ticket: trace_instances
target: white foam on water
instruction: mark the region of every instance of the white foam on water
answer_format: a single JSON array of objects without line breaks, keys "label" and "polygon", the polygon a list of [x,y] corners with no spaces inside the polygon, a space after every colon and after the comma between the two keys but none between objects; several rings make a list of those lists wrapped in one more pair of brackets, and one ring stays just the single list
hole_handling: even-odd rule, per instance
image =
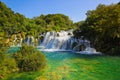
[{"label": "white foam on water", "polygon": [[101,52],[97,52],[95,48],[87,47],[85,50],[77,52],[75,53],[86,54],[101,54]]}]

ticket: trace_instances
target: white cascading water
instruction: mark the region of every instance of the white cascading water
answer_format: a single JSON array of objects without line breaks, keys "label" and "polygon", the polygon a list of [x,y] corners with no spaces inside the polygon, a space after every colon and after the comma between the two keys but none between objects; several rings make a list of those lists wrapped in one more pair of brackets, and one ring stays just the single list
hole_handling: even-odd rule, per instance
[{"label": "white cascading water", "polygon": [[[96,50],[95,49],[90,47],[90,41],[81,39],[77,39],[73,37],[73,33],[72,32],[74,31],[70,30],[68,31],[54,32],[48,32],[44,35],[44,39],[42,43],[41,44],[40,43],[38,47],[42,49],[40,50],[47,51],[75,51],[76,53],[87,54],[98,54],[101,52],[96,52]],[[83,45],[87,48],[81,51],[79,49],[80,45]],[[78,44],[74,46],[73,45],[74,43]]]},{"label": "white cascading water", "polygon": [[28,36],[27,39],[26,43],[28,44],[26,45],[33,45],[34,47],[34,37],[32,36]]},{"label": "white cascading water", "polygon": [[21,43],[27,43],[25,44],[34,46],[34,37],[32,36],[27,36],[26,39],[21,38],[19,41],[17,41],[18,39],[16,35],[15,36],[15,37],[12,43],[11,47],[19,47],[23,44]]},{"label": "white cascading water", "polygon": [[23,42],[23,38],[21,38],[20,41],[16,46],[21,46],[22,42]]},{"label": "white cascading water", "polygon": [[[90,41],[87,40],[77,39],[73,37],[73,33],[71,32],[73,32],[71,29],[70,31],[66,31],[56,32],[48,32],[44,35],[44,39],[42,43],[41,44],[40,43],[38,47],[42,49],[40,50],[47,51],[76,51],[77,53],[90,54],[94,54],[98,53],[95,49],[90,47]],[[81,51],[79,50],[79,46],[83,44],[86,48],[86,49]],[[74,43],[78,44],[75,46],[73,46]]]},{"label": "white cascading water", "polygon": [[[72,32],[74,31],[72,30],[68,30],[70,31],[66,31],[54,32],[56,31],[50,32],[45,33],[47,34],[41,35],[44,37],[43,41],[39,40],[38,41],[38,48],[39,48],[43,51],[75,51],[76,53],[87,54],[96,54],[100,53],[98,51],[97,53],[95,49],[90,47],[90,41],[81,39],[78,39],[74,38],[74,36]],[[12,46],[17,46],[21,46],[21,45],[23,42],[27,44],[28,45],[32,45],[33,47],[35,43],[34,42],[34,37],[32,36],[28,36],[27,35],[26,40],[22,40],[24,39],[22,37],[20,41],[17,45],[14,44],[15,43],[17,39],[16,35],[15,38],[13,42],[13,44]],[[85,49],[83,48],[84,49],[80,49],[81,44],[82,45],[84,45]]]},{"label": "white cascading water", "polygon": [[95,48],[87,47],[85,50],[77,52],[75,53],[86,54],[102,54],[99,52],[97,52]]},{"label": "white cascading water", "polygon": [[69,35],[68,32],[64,31],[60,31],[62,32],[47,32],[42,43],[38,46],[45,49],[47,49],[51,50],[49,49],[54,50],[71,50],[72,49],[71,45],[72,47],[72,43],[74,39],[72,37],[72,33],[69,32]]}]

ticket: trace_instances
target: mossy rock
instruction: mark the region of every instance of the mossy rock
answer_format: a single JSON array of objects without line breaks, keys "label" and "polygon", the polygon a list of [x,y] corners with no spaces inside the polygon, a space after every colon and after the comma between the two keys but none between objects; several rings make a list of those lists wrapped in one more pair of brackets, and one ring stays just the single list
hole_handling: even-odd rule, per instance
[{"label": "mossy rock", "polygon": [[77,47],[77,44],[79,43],[75,42],[72,44],[72,48],[74,48],[76,45]]}]

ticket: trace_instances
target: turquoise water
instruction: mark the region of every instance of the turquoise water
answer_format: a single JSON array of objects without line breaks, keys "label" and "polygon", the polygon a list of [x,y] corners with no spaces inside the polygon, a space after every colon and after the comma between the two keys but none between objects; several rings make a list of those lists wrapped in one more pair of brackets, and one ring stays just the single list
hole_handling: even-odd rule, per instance
[{"label": "turquoise water", "polygon": [[[43,52],[46,56],[48,60],[63,60],[75,57],[76,55],[70,52]],[[68,55],[68,53],[69,53],[69,54]]]},{"label": "turquoise water", "polygon": [[17,47],[10,47],[12,48],[8,49],[8,53],[14,53],[16,52],[21,48]]},{"label": "turquoise water", "polygon": [[94,58],[99,56],[101,55],[94,55],[96,54],[92,55],[82,54],[71,52],[64,52],[56,51],[54,52],[43,52],[46,56],[48,60],[63,60],[73,58]]},{"label": "turquoise water", "polygon": [[[41,72],[27,73],[18,73],[11,75],[9,80],[119,80],[120,78],[120,57],[105,56],[97,55],[85,55],[72,52],[57,52],[59,51],[53,52],[45,52],[44,50],[43,54],[45,54],[47,61],[47,65],[45,69],[44,73],[41,74]],[[15,52],[20,49],[18,48],[12,48],[8,51],[11,53]]]},{"label": "turquoise water", "polygon": [[[48,60],[62,60],[72,58],[78,57],[83,58],[84,57],[89,58],[87,57],[92,58],[97,56],[101,56],[99,55],[98,55],[92,54],[94,55],[81,54],[68,51],[69,52],[65,51],[55,51],[51,52],[43,51],[42,50],[43,54],[45,54]],[[11,47],[8,51],[8,53],[14,53],[18,51],[19,50],[21,49],[18,47]],[[39,49],[38,48],[38,50],[39,50]]]}]

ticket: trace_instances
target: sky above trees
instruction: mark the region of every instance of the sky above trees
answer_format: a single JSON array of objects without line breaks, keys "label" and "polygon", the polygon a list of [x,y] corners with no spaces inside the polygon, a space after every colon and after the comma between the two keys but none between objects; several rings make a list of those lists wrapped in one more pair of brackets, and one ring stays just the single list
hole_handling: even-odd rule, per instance
[{"label": "sky above trees", "polygon": [[32,17],[40,16],[42,14],[52,14],[61,13],[66,15],[70,17],[70,19],[71,19],[75,22],[80,21],[85,19],[86,17],[85,13],[89,10],[93,10],[97,8],[96,7],[100,4],[104,4],[108,5],[113,3],[117,3],[120,1],[118,0],[0,0],[1,1],[3,2],[10,8],[14,11],[22,14],[29,18],[34,18]]}]

